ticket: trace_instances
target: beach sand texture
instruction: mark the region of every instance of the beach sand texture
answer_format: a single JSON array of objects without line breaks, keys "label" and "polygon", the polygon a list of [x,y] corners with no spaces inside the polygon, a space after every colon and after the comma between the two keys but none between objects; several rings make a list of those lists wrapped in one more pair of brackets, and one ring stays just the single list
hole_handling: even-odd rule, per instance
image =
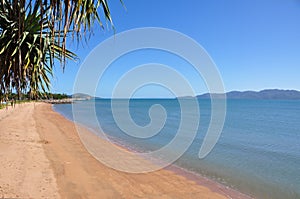
[{"label": "beach sand texture", "polygon": [[[0,198],[88,198],[197,198],[211,199],[232,198],[249,198],[223,186],[206,183],[202,183],[201,179],[195,180],[186,176],[178,174],[166,169],[144,174],[131,174],[122,172],[109,168],[98,161],[91,155],[87,151],[79,139],[74,123],[53,111],[51,105],[42,103],[26,103],[28,104],[17,105],[15,109],[9,108],[8,112],[4,109],[0,110],[0,159],[1,163],[0,172]],[[95,135],[87,131],[85,139],[95,139]],[[109,154],[113,157],[117,158],[117,154]],[[99,139],[105,145],[106,141]],[[125,162],[120,162],[120,164],[125,164]],[[107,151],[104,153],[111,153]]]}]

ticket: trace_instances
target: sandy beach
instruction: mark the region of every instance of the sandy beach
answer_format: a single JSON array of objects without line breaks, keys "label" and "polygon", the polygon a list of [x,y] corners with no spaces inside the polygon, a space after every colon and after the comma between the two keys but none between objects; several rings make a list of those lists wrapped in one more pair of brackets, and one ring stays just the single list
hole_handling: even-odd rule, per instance
[{"label": "sandy beach", "polygon": [[[106,198],[205,198],[209,199],[234,198],[248,198],[248,197],[235,191],[208,180],[196,177],[174,169],[165,169],[154,172],[143,174],[130,174],[114,170],[102,164],[93,157],[85,148],[81,142],[77,133],[74,123],[53,111],[51,105],[42,103],[29,103],[18,105],[14,109],[10,107],[8,111],[4,109],[0,110],[0,159],[1,163],[0,174],[0,198]],[[87,135],[86,139],[94,139],[94,135],[86,130]]]}]

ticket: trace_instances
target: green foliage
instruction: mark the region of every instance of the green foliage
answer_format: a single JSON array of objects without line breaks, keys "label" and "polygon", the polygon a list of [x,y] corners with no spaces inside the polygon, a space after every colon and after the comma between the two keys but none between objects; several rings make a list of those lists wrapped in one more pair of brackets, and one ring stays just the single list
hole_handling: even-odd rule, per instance
[{"label": "green foliage", "polygon": [[57,0],[0,0],[0,100],[8,97],[7,94],[12,90],[16,90],[20,96],[21,91],[30,93],[30,98],[37,97],[42,93],[46,92],[50,87],[50,78],[53,73],[54,61],[58,60],[64,68],[66,63],[66,59],[76,60],[77,56],[72,52],[66,49],[67,37],[70,36],[80,41],[82,37],[86,35],[86,32],[90,32],[95,21],[102,25],[98,10],[102,8],[106,20],[113,26],[109,8],[106,0],[67,0],[63,1]]},{"label": "green foliage", "polygon": [[57,100],[69,98],[69,96],[65,94],[55,93],[45,93],[45,95],[41,96],[41,99],[52,99],[56,100],[59,99]]},{"label": "green foliage", "polygon": [[[21,101],[37,100],[46,99],[64,99],[69,98],[71,97],[66,94],[56,93],[43,92],[45,93],[39,93],[35,98],[31,98],[31,95],[29,91],[28,93],[24,94],[23,95],[23,99]],[[14,99],[16,100],[18,96],[16,93],[8,93],[7,96],[7,100],[11,100]]]}]

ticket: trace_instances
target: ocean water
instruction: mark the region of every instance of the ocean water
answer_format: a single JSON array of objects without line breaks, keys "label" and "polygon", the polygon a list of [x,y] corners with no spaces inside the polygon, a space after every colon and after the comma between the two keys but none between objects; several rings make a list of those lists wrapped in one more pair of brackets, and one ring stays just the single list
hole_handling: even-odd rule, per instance
[{"label": "ocean water", "polygon": [[[198,154],[210,121],[211,111],[210,100],[199,99],[200,115],[200,123],[197,135],[189,149],[174,164],[187,170],[212,179],[253,197],[264,199],[300,198],[300,101],[294,100],[227,100],[227,111],[225,124],[220,138],[213,150],[203,159],[198,159]],[[175,99],[136,99],[130,101],[129,111],[133,121],[140,126],[145,126],[150,123],[149,111],[150,107],[158,103],[165,108],[167,115],[166,123],[158,134],[150,138],[146,139],[134,138],[123,133],[116,123],[113,117],[111,107],[111,100],[104,100],[88,101],[78,101],[76,105],[81,116],[78,122],[94,130],[96,134],[99,129],[97,125],[90,120],[88,113],[95,103],[96,113],[99,123],[106,134],[117,143],[136,151],[140,152],[144,152],[156,150],[169,143],[176,134],[180,124],[181,116],[180,103]],[[72,105],[68,104],[54,105],[54,110],[60,113],[71,120],[73,119],[72,110]],[[126,111],[123,100],[118,100],[118,109]],[[193,118],[193,115],[188,116]]]}]

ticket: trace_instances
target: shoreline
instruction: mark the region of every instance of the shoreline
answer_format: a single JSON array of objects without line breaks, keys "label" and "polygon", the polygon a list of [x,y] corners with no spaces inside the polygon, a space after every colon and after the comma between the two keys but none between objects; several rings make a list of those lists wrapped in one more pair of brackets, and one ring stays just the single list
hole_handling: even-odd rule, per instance
[{"label": "shoreline", "polygon": [[[223,195],[227,197],[227,198],[242,199],[252,199],[253,197],[247,195],[232,188],[222,184],[207,177],[205,177],[200,174],[190,171],[186,169],[173,164],[170,165],[164,168],[161,169],[173,172],[175,175],[179,175],[184,177],[189,180],[193,181],[199,185],[204,186],[208,188],[212,191]],[[109,142],[98,136],[95,130],[83,124],[80,124],[76,123],[62,114],[58,112],[54,109],[54,105],[51,106],[51,107],[53,111],[57,113],[63,117],[67,120],[79,126],[79,128],[85,128],[87,132],[92,134],[98,137],[106,142]],[[138,153],[132,149],[128,148],[124,145],[115,141],[111,141],[112,144],[119,148],[120,148],[125,151],[131,153]]]},{"label": "shoreline", "polygon": [[[234,189],[219,182],[204,176],[200,174],[181,167],[173,164],[171,164],[167,166],[161,169],[161,170],[165,170],[173,172],[174,174],[182,176],[189,180],[193,181],[199,185],[204,186],[208,188],[212,191],[223,195],[227,197],[227,198],[242,199],[253,199],[253,197],[243,193],[238,190]],[[113,140],[115,141],[110,141],[110,142],[118,148],[125,151],[126,152],[132,153],[136,153],[138,152],[133,149],[131,149],[122,144],[117,141]],[[86,129],[87,133],[90,133],[98,137],[106,142],[109,142],[105,140],[98,135],[97,136],[96,130],[82,124],[76,124],[78,123],[74,124],[79,126],[79,128],[83,128]],[[73,123],[75,123],[75,122],[66,117],[53,109],[53,111],[59,114],[67,120]],[[149,161],[154,164],[156,164],[152,161],[148,160],[145,161]],[[99,163],[101,163],[100,160]]]},{"label": "shoreline", "polygon": [[[180,173],[180,170],[175,171],[170,167],[149,173],[141,174],[134,174],[117,171],[104,165],[93,157],[87,150],[82,143],[76,130],[75,124],[57,112],[55,112],[50,104],[40,103],[27,103],[18,106],[14,109],[6,111],[0,109],[0,160],[2,163],[2,168],[0,168],[0,198],[96,198],[208,198],[212,199],[231,198],[250,198],[235,192],[228,192],[225,186],[220,188],[215,182],[205,181],[204,178],[198,182],[194,175],[189,176],[185,173]],[[124,164],[127,162],[118,161],[118,154],[114,154],[109,151],[105,151],[106,142],[85,128],[86,135],[85,139],[92,139],[98,137],[96,140],[103,144],[103,152],[107,153],[120,164]]]}]

